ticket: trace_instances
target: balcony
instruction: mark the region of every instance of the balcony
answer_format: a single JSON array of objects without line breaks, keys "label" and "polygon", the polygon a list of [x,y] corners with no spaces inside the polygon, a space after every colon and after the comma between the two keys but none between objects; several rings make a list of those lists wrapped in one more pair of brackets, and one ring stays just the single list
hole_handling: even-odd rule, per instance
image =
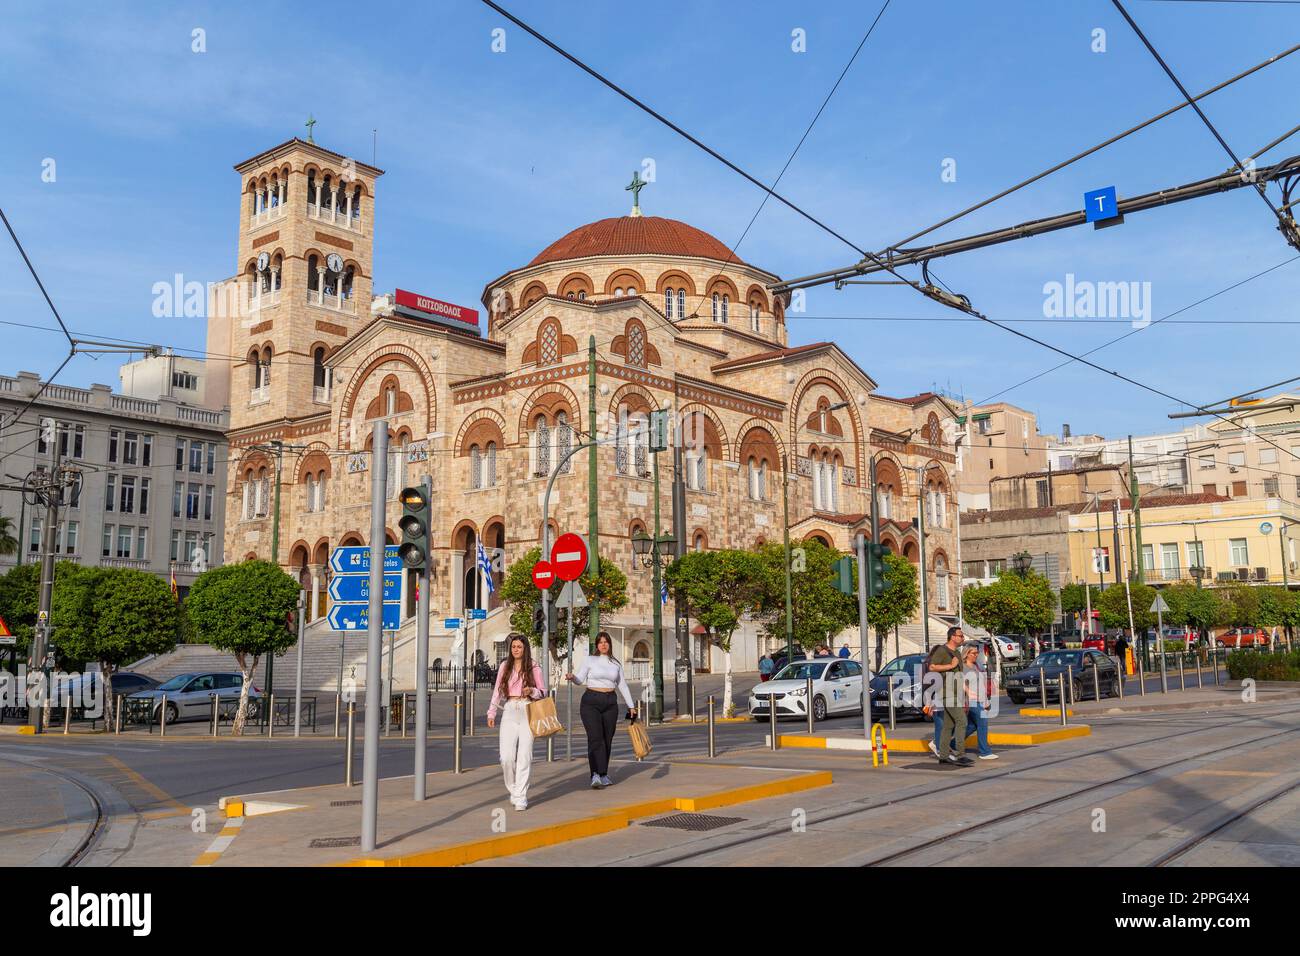
[{"label": "balcony", "polygon": [[141,570],[150,570],[150,562],[146,559],[139,559],[116,557],[103,557],[100,561],[100,566],[110,568],[127,568]]},{"label": "balcony", "polygon": [[314,402],[318,404],[329,404],[331,401],[331,388],[328,386],[314,386],[313,397]]},{"label": "balcony", "polygon": [[253,388],[250,393],[249,405],[252,406],[263,404],[270,401],[269,385],[262,386]]},{"label": "balcony", "polygon": [[356,313],[355,299],[351,297],[345,297],[335,294],[325,293],[319,290],[308,289],[306,295],[306,301],[310,305],[341,313],[352,314]]},{"label": "balcony", "polygon": [[281,293],[281,289],[276,289],[272,291],[264,291],[259,294],[254,291],[249,295],[248,302],[248,309],[250,313],[254,313],[266,308],[274,307],[280,305]]},{"label": "balcony", "polygon": [[285,217],[286,206],[281,204],[277,204],[253,214],[250,218],[250,228],[254,229],[274,221],[279,221]]},{"label": "balcony", "polygon": [[324,223],[329,223],[351,231],[360,232],[362,227],[362,218],[358,209],[349,217],[346,210],[339,210],[331,206],[323,207],[317,204],[308,203],[307,208],[308,217]]}]

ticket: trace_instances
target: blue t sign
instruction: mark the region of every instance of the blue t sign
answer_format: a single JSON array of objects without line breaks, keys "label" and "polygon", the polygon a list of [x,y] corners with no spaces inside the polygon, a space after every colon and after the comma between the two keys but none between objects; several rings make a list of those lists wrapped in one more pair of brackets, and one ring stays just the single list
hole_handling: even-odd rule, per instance
[{"label": "blue t sign", "polygon": [[1084,195],[1086,221],[1091,222],[1101,221],[1118,217],[1116,188],[1112,186],[1087,192]]}]

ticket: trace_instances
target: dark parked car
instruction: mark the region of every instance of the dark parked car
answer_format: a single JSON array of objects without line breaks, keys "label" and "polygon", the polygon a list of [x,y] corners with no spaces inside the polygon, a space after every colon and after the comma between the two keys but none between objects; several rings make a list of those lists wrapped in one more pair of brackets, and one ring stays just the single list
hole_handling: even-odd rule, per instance
[{"label": "dark parked car", "polygon": [[1036,658],[1024,669],[1009,676],[1006,682],[1006,692],[1013,704],[1020,705],[1028,699],[1038,699],[1041,694],[1039,684],[1040,668],[1049,699],[1058,699],[1062,678],[1072,681],[1073,699],[1077,701],[1093,694],[1093,667],[1095,663],[1102,696],[1116,696],[1119,691],[1120,672],[1113,659],[1095,649],[1077,650],[1049,650]]},{"label": "dark parked car", "polygon": [[911,654],[896,658],[885,665],[878,674],[874,675],[870,683],[870,696],[873,719],[879,714],[887,715],[889,707],[889,693],[892,685],[894,692],[896,716],[912,715],[922,718],[922,676],[926,654]]}]

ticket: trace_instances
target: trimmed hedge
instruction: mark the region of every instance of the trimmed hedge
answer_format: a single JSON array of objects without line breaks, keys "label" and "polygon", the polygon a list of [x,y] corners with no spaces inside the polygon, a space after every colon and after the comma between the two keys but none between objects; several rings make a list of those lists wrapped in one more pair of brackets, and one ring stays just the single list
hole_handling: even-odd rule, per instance
[{"label": "trimmed hedge", "polygon": [[1259,681],[1300,681],[1300,649],[1288,653],[1262,653],[1251,651],[1235,651],[1229,654],[1226,660],[1226,666],[1230,678],[1236,680],[1250,678]]}]

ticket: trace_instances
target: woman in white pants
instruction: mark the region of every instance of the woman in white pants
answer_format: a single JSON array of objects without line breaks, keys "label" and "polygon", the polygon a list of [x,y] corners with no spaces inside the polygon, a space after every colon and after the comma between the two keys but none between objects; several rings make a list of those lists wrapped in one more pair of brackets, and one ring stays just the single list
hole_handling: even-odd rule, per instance
[{"label": "woman in white pants", "polygon": [[521,811],[527,808],[527,795],[534,739],[528,720],[528,702],[546,696],[545,680],[540,666],[533,663],[528,640],[517,632],[508,637],[510,648],[509,655],[500,668],[487,714],[488,728],[494,727],[498,705],[503,710],[499,736],[500,761],[513,808]]}]

